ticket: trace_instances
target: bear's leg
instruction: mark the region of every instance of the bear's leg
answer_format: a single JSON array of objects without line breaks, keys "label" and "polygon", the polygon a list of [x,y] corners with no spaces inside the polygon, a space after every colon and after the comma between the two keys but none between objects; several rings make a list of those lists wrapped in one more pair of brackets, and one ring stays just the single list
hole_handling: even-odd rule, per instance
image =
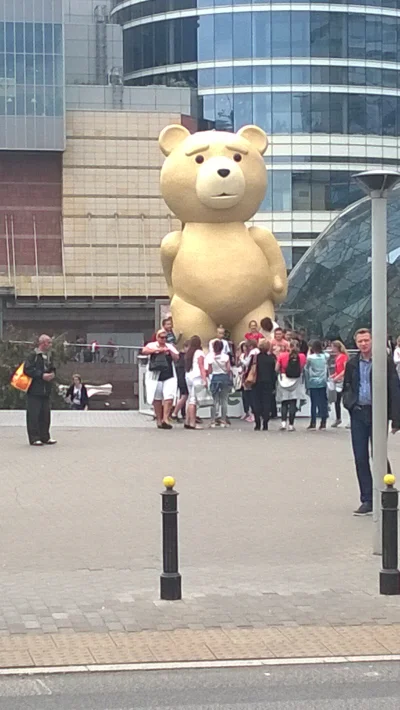
[{"label": "bear's leg", "polygon": [[262,305],[251,311],[235,325],[232,331],[233,340],[237,346],[244,338],[245,333],[249,331],[249,322],[252,320],[256,320],[259,326],[261,320],[266,317],[274,318],[274,306],[272,300],[268,299]]},{"label": "bear's leg", "polygon": [[176,295],[172,297],[171,306],[171,312],[173,319],[175,335],[180,336],[179,346],[182,346],[183,342],[190,339],[193,335],[197,335],[201,338],[203,346],[207,349],[209,341],[216,336],[216,325],[212,319],[202,310],[186,302]]}]

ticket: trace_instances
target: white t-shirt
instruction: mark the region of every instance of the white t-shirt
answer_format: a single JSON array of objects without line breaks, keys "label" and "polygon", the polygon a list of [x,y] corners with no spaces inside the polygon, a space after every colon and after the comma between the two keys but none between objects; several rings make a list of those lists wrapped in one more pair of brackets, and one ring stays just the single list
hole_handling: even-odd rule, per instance
[{"label": "white t-shirt", "polygon": [[204,352],[199,349],[194,352],[192,367],[189,374],[192,379],[197,378],[197,377],[201,378],[201,373],[199,363],[199,358],[202,357],[204,358]]},{"label": "white t-shirt", "polygon": [[228,341],[225,339],[213,338],[209,343],[209,350],[211,353],[215,352],[213,350],[213,343],[220,339],[223,344],[222,354],[230,355],[230,349]]},{"label": "white t-shirt", "polygon": [[80,405],[81,403],[81,398],[82,386],[78,387],[74,386],[72,400],[73,404]]},{"label": "white t-shirt", "polygon": [[396,365],[400,363],[400,347],[398,346],[397,346],[394,351],[393,358]]},{"label": "white t-shirt", "polygon": [[205,361],[206,365],[206,370],[211,364],[212,370],[212,374],[227,374],[228,370],[228,365],[230,361],[229,355],[222,352],[216,356],[214,353],[210,352],[207,356]]}]

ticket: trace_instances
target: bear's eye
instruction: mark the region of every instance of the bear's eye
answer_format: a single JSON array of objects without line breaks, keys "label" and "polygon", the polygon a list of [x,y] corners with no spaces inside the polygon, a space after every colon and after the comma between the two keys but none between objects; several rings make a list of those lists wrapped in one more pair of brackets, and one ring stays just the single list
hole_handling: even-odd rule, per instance
[{"label": "bear's eye", "polygon": [[200,164],[204,162],[204,157],[201,155],[197,155],[195,159],[196,161],[196,163]]},{"label": "bear's eye", "polygon": [[239,153],[235,153],[233,157],[234,161],[239,162],[241,162],[242,158],[242,157]]}]

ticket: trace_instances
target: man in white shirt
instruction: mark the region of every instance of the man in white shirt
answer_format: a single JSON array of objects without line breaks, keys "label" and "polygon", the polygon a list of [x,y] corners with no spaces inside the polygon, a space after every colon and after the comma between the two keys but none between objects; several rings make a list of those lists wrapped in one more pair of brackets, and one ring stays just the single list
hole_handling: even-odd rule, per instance
[{"label": "man in white shirt", "polygon": [[223,344],[223,346],[222,353],[227,355],[230,356],[231,354],[229,344],[225,337],[225,330],[224,326],[220,325],[217,329],[217,337],[212,339],[209,343],[209,351],[213,353],[213,343],[217,340],[221,340]]}]

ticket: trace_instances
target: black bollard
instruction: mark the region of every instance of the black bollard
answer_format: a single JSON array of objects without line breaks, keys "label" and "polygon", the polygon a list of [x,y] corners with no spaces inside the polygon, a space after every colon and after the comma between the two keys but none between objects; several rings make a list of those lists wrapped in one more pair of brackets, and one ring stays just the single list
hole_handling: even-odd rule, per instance
[{"label": "black bollard", "polygon": [[173,477],[164,477],[163,482],[166,489],[162,493],[162,523],[163,565],[163,572],[160,577],[160,598],[163,600],[180,600],[182,597],[181,584],[181,576],[179,572],[178,545],[178,494],[174,489],[175,481]]},{"label": "black bollard", "polygon": [[398,490],[394,488],[395,476],[391,474],[387,474],[384,478],[386,489],[382,491],[381,497],[382,501],[382,569],[380,573],[380,594],[387,595],[400,595],[400,573],[398,567],[398,507],[399,495]]}]

